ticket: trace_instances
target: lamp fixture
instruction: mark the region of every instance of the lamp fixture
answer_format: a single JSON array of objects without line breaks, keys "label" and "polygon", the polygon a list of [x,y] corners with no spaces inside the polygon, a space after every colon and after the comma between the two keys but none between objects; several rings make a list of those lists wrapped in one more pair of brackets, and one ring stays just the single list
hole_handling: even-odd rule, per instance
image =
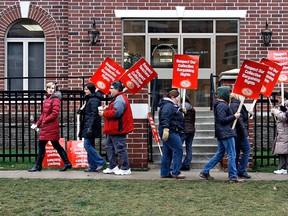
[{"label": "lamp fixture", "polygon": [[98,41],[100,33],[95,27],[95,21],[94,19],[92,26],[92,28],[88,31],[89,41],[90,44],[95,45]]},{"label": "lamp fixture", "polygon": [[272,30],[268,29],[268,20],[266,20],[266,28],[263,30],[261,30],[262,38],[264,45],[267,46],[269,45],[272,37]]}]

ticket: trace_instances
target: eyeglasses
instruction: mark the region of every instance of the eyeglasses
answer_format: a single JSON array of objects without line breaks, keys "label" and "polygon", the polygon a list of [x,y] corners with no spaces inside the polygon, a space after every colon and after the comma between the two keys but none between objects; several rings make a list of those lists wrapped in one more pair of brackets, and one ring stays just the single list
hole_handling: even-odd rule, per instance
[{"label": "eyeglasses", "polygon": [[111,86],[110,90],[112,90],[116,88],[112,88]]}]

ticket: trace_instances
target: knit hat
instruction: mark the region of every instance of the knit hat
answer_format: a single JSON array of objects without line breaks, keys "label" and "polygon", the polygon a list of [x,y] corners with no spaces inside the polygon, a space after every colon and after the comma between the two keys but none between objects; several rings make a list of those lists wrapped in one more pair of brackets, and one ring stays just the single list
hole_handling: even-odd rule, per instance
[{"label": "knit hat", "polygon": [[96,89],[95,85],[92,83],[87,83],[85,86],[88,88],[91,93],[94,93]]},{"label": "knit hat", "polygon": [[229,100],[229,96],[231,92],[231,90],[229,86],[222,86],[217,88],[217,92],[218,98],[225,100],[228,104]]},{"label": "knit hat", "polygon": [[113,86],[113,88],[119,90],[117,91],[122,92],[124,88],[122,83],[119,81],[114,81],[116,82],[112,82],[111,86]]}]

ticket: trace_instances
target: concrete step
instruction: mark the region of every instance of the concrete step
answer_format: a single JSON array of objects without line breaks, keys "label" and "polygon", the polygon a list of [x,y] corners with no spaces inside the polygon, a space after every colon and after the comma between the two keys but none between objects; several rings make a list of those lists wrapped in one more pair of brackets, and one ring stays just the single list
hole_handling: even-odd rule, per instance
[{"label": "concrete step", "polygon": [[195,137],[204,137],[202,138],[209,137],[214,137],[215,135],[215,130],[210,130],[206,129],[208,130],[196,130],[195,135]]}]

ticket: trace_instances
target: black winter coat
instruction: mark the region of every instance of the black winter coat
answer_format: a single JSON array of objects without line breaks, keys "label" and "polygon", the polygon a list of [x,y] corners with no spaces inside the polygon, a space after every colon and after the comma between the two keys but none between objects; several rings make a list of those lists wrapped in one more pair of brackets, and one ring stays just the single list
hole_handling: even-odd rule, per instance
[{"label": "black winter coat", "polygon": [[[245,138],[248,136],[248,124],[249,114],[244,104],[243,104],[242,108],[240,112],[240,116],[237,121],[235,129],[236,129],[236,133],[238,137]],[[238,108],[240,104],[240,101],[234,98],[232,98],[230,104],[230,106],[234,114],[238,111]]]},{"label": "black winter coat", "polygon": [[224,100],[220,99],[217,99],[213,101],[213,105],[215,120],[215,137],[219,140],[231,137],[235,137],[236,135],[235,131],[233,129],[232,131],[232,126],[233,122],[235,119],[235,117],[232,110],[229,106]]},{"label": "black winter coat", "polygon": [[80,123],[81,121],[80,128],[79,137],[82,138],[100,138],[102,133],[101,126],[101,118],[98,113],[98,107],[101,106],[101,100],[103,99],[103,95],[98,92],[96,92],[89,95],[85,96],[86,104],[84,108],[80,113],[81,117],[80,118]]},{"label": "black winter coat", "polygon": [[195,110],[190,103],[186,102],[185,103],[185,107],[187,111],[187,112],[188,113],[184,114],[185,124],[184,122],[185,128],[185,133],[195,133],[195,116],[196,112]]}]

